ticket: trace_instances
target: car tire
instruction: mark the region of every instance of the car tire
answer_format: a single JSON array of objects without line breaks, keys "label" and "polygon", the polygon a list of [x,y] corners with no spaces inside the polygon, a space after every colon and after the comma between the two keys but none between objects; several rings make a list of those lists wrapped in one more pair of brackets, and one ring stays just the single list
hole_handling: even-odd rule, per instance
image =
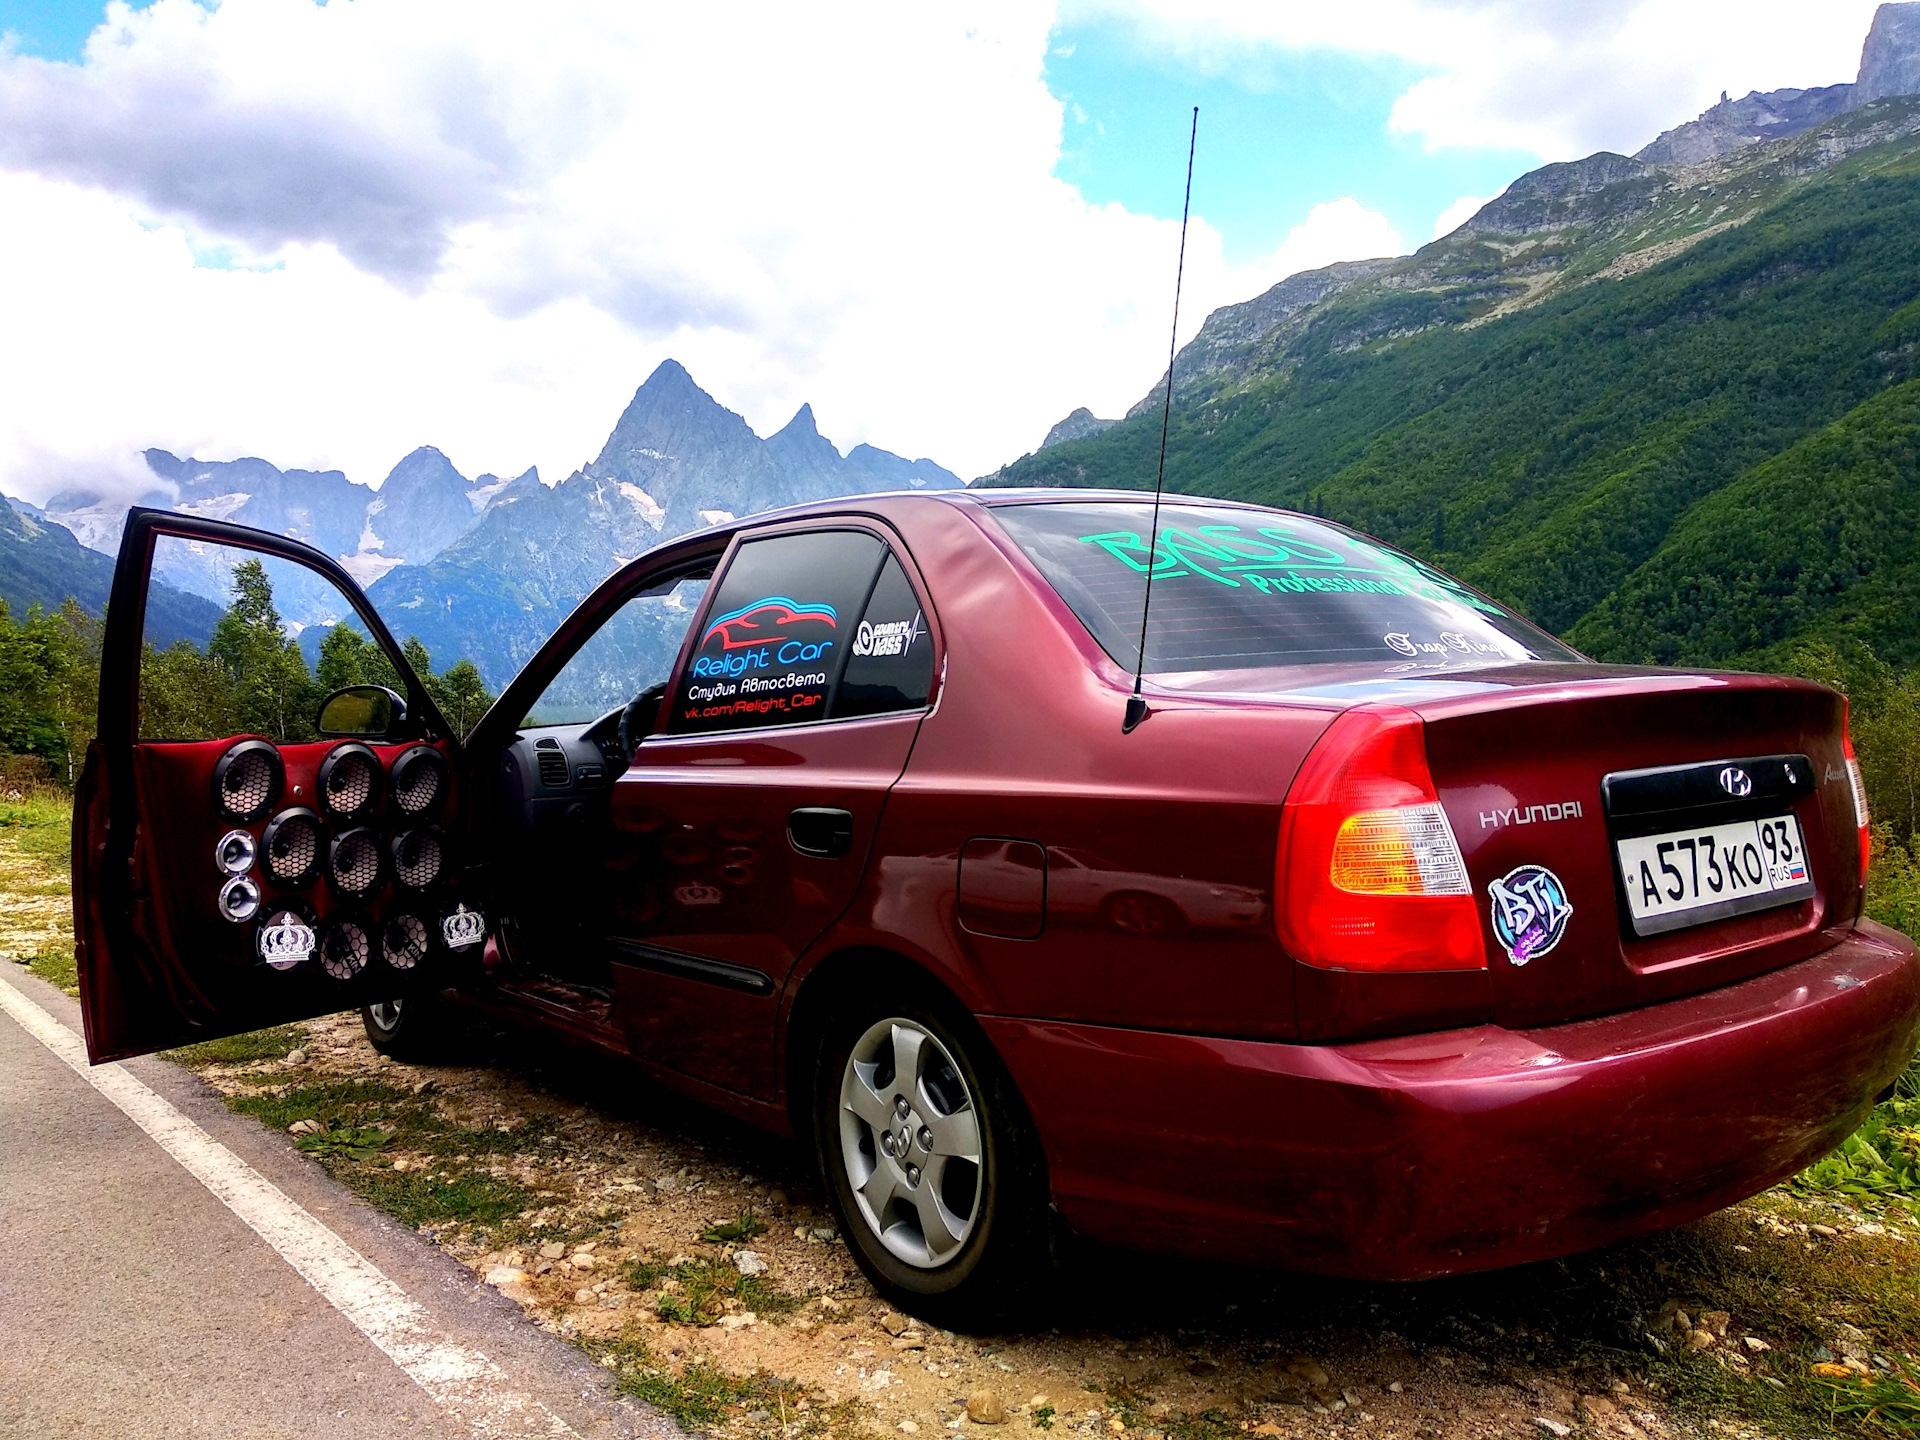
[{"label": "car tire", "polygon": [[[897,994],[838,1006],[822,1037],[814,1073],[812,1132],[817,1164],[841,1231],[857,1262],[882,1296],[899,1308],[947,1328],[971,1328],[1001,1319],[1049,1268],[1047,1188],[1043,1161],[1024,1103],[977,1024],[944,997],[883,984]],[[915,1084],[898,1085],[898,1064],[918,1062]]]},{"label": "car tire", "polygon": [[362,1007],[361,1014],[367,1040],[378,1053],[403,1061],[419,1061],[433,1058],[442,1050],[445,1040],[445,1004],[437,995],[416,994]]}]

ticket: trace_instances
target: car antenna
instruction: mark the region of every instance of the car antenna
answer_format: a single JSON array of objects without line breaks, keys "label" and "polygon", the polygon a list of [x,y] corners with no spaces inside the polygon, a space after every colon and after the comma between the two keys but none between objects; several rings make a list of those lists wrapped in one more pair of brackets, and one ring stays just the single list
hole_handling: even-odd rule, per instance
[{"label": "car antenna", "polygon": [[1158,518],[1164,482],[1164,474],[1170,419],[1174,363],[1177,352],[1178,315],[1184,271],[1184,254],[1190,210],[1191,190],[1197,134],[1198,105],[1193,110],[1176,282],[1161,435],[1137,660],[1132,693],[1127,701],[1123,723],[1123,733],[1131,733],[1150,713],[1142,693],[1142,683],[1154,571],[1158,552]]}]

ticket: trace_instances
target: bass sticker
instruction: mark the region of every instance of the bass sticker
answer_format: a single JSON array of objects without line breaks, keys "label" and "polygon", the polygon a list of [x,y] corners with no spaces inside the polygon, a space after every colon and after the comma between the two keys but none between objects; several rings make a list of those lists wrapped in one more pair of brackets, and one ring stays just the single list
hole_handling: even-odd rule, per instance
[{"label": "bass sticker", "polygon": [[1514,965],[1519,968],[1553,949],[1563,938],[1573,911],[1564,884],[1554,872],[1537,864],[1520,865],[1488,885],[1493,932]]}]

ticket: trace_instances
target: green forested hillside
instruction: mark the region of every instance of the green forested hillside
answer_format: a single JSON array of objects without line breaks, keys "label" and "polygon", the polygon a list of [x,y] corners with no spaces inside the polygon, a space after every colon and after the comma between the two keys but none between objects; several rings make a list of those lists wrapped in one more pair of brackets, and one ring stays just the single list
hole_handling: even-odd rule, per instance
[{"label": "green forested hillside", "polygon": [[[1690,172],[1647,172],[1616,156],[1539,181],[1578,192],[1560,217],[1516,212],[1512,234],[1483,228],[1456,236],[1308,310],[1200,385],[1180,387],[1168,460],[1168,487],[1312,509],[1388,538],[1455,570],[1603,658],[1728,661],[1802,631],[1868,635],[1887,653],[1920,659],[1920,627],[1901,598],[1911,595],[1916,402],[1906,384],[1920,373],[1920,151],[1913,102],[1903,100]],[[1010,467],[991,483],[1151,485],[1159,415],[1141,413],[1099,436],[1047,449]]]},{"label": "green forested hillside", "polygon": [[1590,652],[1659,663],[1716,664],[1757,655],[1789,639],[1861,639],[1885,659],[1910,667],[1920,660],[1920,379],[1887,390],[1694,506],[1671,530],[1657,553],[1575,627],[1569,638]]}]

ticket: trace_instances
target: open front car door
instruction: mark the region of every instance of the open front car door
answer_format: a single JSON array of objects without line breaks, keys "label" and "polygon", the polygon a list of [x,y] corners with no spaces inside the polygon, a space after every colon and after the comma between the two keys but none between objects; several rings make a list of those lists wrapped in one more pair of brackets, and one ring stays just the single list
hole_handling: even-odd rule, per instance
[{"label": "open front car door", "polygon": [[[97,734],[75,796],[73,869],[77,960],[88,1051],[95,1063],[436,989],[480,963],[488,923],[463,890],[456,841],[466,823],[458,738],[359,587],[339,564],[305,544],[238,526],[164,511],[135,509],[128,516],[105,625]],[[228,588],[234,601],[209,635],[174,635],[147,623],[147,590],[152,579]]]}]

